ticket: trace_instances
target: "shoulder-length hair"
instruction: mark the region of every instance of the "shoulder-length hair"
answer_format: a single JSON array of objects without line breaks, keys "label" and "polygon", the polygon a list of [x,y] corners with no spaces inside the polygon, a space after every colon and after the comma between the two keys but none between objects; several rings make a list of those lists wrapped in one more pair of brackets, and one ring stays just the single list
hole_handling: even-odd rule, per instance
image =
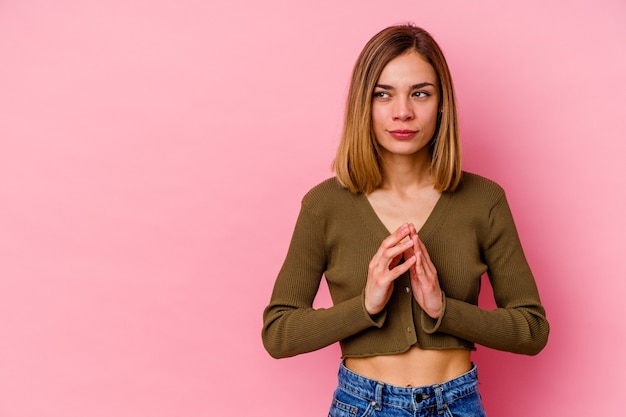
[{"label": "shoulder-length hair", "polygon": [[461,161],[456,104],[451,75],[442,51],[430,34],[421,28],[408,24],[389,27],[376,34],[365,46],[358,58],[354,68],[347,99],[343,131],[340,144],[332,166],[340,183],[354,193],[370,193],[382,185],[383,177],[379,147],[373,133],[371,108],[374,88],[385,66],[393,59],[409,51],[416,51],[431,64],[438,77],[440,96],[438,126],[430,143],[431,155],[431,168],[435,181],[435,188],[439,191],[454,190],[460,181],[461,175]]}]

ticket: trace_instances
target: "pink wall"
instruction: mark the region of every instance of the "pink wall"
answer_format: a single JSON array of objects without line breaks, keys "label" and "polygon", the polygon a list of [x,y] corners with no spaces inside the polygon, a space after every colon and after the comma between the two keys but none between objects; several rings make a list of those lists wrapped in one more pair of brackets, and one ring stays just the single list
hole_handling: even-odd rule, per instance
[{"label": "pink wall", "polygon": [[460,104],[466,168],[499,181],[506,189],[553,328],[549,345],[538,357],[529,358],[482,349],[477,352],[486,407],[493,417],[614,415],[622,398],[615,388],[623,386],[626,334],[624,243],[626,122],[624,114],[626,5],[622,0],[524,1],[518,7],[499,0],[394,1],[324,0],[315,2],[253,1],[7,0],[0,2],[0,411],[2,417],[321,416],[327,412],[340,352],[335,346],[301,357],[277,361],[265,354],[260,341],[261,316],[287,245],[303,192],[327,176],[338,138],[349,73],[358,52],[370,35],[390,24],[411,20],[429,29],[444,47],[455,78]]}]

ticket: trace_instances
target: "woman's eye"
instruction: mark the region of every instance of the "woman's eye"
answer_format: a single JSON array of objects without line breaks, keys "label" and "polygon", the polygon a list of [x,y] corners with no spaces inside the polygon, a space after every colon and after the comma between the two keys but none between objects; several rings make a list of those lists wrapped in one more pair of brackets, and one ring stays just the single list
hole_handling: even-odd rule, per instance
[{"label": "woman's eye", "polygon": [[413,96],[420,98],[428,97],[430,94],[424,91],[417,91],[413,93]]},{"label": "woman's eye", "polygon": [[374,98],[388,98],[389,96],[390,95],[386,92],[382,91],[376,91],[378,92],[374,92],[373,95]]}]

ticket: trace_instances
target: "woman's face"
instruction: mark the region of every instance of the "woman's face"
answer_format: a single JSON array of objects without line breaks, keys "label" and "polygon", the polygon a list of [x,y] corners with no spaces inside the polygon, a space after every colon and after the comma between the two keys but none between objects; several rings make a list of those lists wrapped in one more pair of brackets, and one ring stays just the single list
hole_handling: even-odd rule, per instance
[{"label": "woman's face", "polygon": [[416,51],[410,51],[391,60],[384,68],[374,89],[372,101],[372,124],[375,137],[380,146],[383,157],[389,154],[410,155],[429,152],[428,145],[435,132],[440,99],[439,95],[438,78],[432,66]]}]

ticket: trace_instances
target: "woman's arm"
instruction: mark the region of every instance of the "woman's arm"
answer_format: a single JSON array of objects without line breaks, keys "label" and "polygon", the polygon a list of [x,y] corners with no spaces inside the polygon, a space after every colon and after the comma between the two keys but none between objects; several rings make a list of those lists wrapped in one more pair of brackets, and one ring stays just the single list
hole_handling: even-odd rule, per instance
[{"label": "woman's arm", "polygon": [[490,211],[486,230],[481,237],[481,249],[485,262],[488,266],[488,274],[493,290],[497,308],[491,311],[482,309],[473,304],[443,296],[443,309],[438,319],[433,319],[424,313],[422,317],[422,325],[426,333],[443,332],[495,349],[517,353],[532,355],[539,353],[546,345],[549,333],[549,327],[544,308],[541,303],[534,278],[525,257],[506,198],[503,194]]},{"label": "woman's arm", "polygon": [[326,268],[327,258],[327,245],[325,241],[324,222],[303,202],[286,258],[277,278],[270,302],[263,314],[264,323],[262,333],[262,337],[265,348],[275,358],[288,357],[322,348],[373,326],[381,327],[385,317],[384,311],[373,318],[366,311],[364,290],[360,295],[336,304],[332,307],[324,309],[314,309],[312,305],[318,290],[321,278]]}]

